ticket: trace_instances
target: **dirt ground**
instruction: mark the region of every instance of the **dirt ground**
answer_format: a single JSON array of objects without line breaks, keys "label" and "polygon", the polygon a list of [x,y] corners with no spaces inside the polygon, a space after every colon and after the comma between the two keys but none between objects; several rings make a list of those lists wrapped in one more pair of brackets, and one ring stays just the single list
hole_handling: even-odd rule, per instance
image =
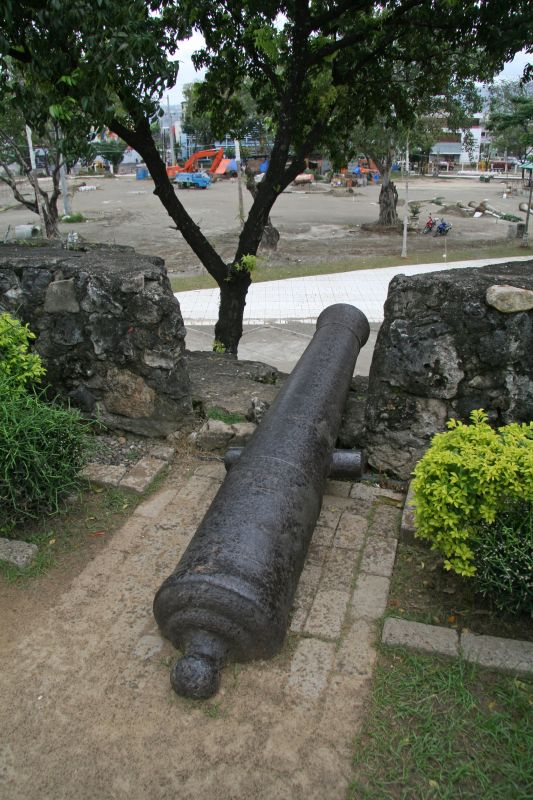
[{"label": "dirt ground", "polygon": [[[401,254],[401,236],[367,232],[361,229],[361,224],[375,222],[378,217],[379,186],[355,187],[352,194],[340,189],[329,191],[319,183],[314,192],[290,189],[283,193],[274,206],[271,219],[282,235],[277,253],[266,258],[265,265],[307,261],[314,263],[380,254]],[[138,251],[163,257],[170,273],[201,273],[202,267],[154,195],[152,180],[136,181],[133,175],[114,178],[88,177],[69,181],[73,194],[73,211],[84,213],[88,222],[61,226],[62,235],[74,230],[89,241],[134,246]],[[488,200],[494,207],[523,218],[518,206],[526,197],[519,181],[512,182],[515,192],[509,197],[504,180],[481,184],[478,179],[454,178],[412,178],[409,187],[409,200],[421,202],[420,222],[422,228],[430,212],[435,216],[443,216],[442,207],[430,201],[441,196],[448,207],[461,202]],[[237,188],[235,181],[213,183],[207,190],[177,190],[185,207],[224,258],[232,258],[239,231]],[[506,239],[510,224],[490,216],[464,218],[454,210],[443,215],[454,225],[446,243],[450,249],[474,249],[480,244],[490,244]],[[409,252],[428,252],[428,261],[442,259],[441,244],[437,239],[411,232],[408,246]],[[37,217],[20,206],[0,211],[0,236],[5,237],[9,227],[36,221]],[[0,191],[0,209],[14,203],[5,189]],[[244,195],[245,210],[249,208],[252,199],[246,191]],[[89,191],[78,191],[82,183],[97,188]],[[397,183],[401,202],[404,195],[403,184]]]},{"label": "dirt ground", "polygon": [[[208,702],[178,698],[170,688],[169,667],[177,655],[171,644],[160,637],[151,609],[154,593],[178,560],[219,487],[224,471],[222,464],[197,460],[193,478],[180,462],[173,467],[158,491],[142,503],[124,526],[42,578],[26,585],[7,586],[0,580],[0,668],[2,699],[0,706],[0,800],[308,800],[342,800],[352,777],[352,741],[363,718],[370,690],[370,671],[376,655],[371,643],[377,633],[374,624],[356,617],[357,602],[353,609],[340,600],[350,597],[360,563],[375,557],[376,540],[393,553],[399,510],[372,488],[379,511],[370,512],[371,505],[342,496],[327,497],[300,585],[304,587],[296,604],[290,632],[279,655],[270,660],[225,667],[220,692]],[[369,544],[365,545],[365,518],[353,512],[363,507],[381,521],[385,511],[395,515],[390,540],[369,530]],[[314,626],[298,634],[311,616]],[[313,617],[317,603],[326,605]]]}]

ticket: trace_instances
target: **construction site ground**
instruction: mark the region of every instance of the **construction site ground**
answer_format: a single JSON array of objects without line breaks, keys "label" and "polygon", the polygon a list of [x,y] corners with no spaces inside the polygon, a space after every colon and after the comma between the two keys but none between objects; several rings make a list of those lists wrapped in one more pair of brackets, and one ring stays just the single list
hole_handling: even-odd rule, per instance
[{"label": "construction site ground", "polygon": [[[263,254],[261,266],[332,262],[343,262],[360,256],[401,255],[401,232],[366,231],[360,226],[378,221],[380,186],[355,187],[350,190],[317,182],[311,189],[291,187],[280,196],[272,209],[271,220],[280,231],[281,237],[276,254]],[[73,212],[84,214],[86,222],[60,225],[61,235],[75,231],[87,241],[133,246],[140,252],[164,257],[169,273],[201,274],[203,269],[153,192],[152,179],[137,180],[131,175],[115,177],[80,177],[69,180]],[[482,182],[474,178],[412,178],[409,182],[409,201],[421,202],[420,231],[409,233],[408,248],[410,254],[424,254],[423,260],[428,262],[442,260],[442,241],[420,233],[429,213],[438,217],[444,216],[454,225],[446,243],[450,250],[470,250],[507,240],[510,223],[488,215],[475,218],[462,216],[452,207],[458,202],[466,203],[487,201],[496,208],[523,218],[518,203],[528,201],[520,180]],[[176,189],[180,199],[194,220],[225,259],[232,259],[240,229],[237,182],[231,179],[214,183],[207,189]],[[0,195],[0,236],[14,236],[15,226],[38,221],[37,217],[22,206],[16,204],[4,187]],[[397,186],[400,197],[399,214],[403,215],[404,182],[398,179]],[[244,189],[245,214],[251,205],[251,195]],[[431,202],[438,197],[443,198],[444,207]]]}]

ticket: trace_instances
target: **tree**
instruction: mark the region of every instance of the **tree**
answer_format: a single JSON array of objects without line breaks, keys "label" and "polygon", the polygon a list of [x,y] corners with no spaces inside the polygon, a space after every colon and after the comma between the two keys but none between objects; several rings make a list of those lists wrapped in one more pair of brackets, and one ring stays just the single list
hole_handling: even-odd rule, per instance
[{"label": "tree", "polygon": [[[53,239],[59,236],[58,230],[59,216],[58,201],[61,196],[60,179],[61,162],[67,163],[87,154],[87,137],[79,126],[72,119],[68,136],[64,136],[57,121],[50,117],[42,117],[39,128],[35,130],[39,139],[35,142],[46,153],[46,167],[48,176],[52,179],[52,190],[47,192],[39,182],[32,168],[27,137],[25,130],[26,125],[31,122],[31,117],[25,117],[17,104],[9,101],[7,86],[4,95],[8,100],[0,117],[0,181],[9,186],[15,199],[29,210],[43,218],[46,238]],[[32,94],[32,109],[36,107],[42,99],[34,88]],[[17,179],[17,172],[25,178],[30,188],[30,194],[24,187],[25,182]],[[15,76],[11,71],[9,80],[14,80]]]},{"label": "tree", "polygon": [[533,81],[523,84],[517,81],[503,81],[492,85],[490,92],[490,98],[488,128],[492,133],[492,144],[502,153],[506,152],[519,158],[521,162],[525,161],[533,150]]},{"label": "tree", "polygon": [[[97,0],[24,0],[9,2],[0,23],[0,52],[18,60],[28,78],[48,88],[51,104],[68,112],[72,103],[91,116],[94,125],[106,125],[142,155],[155,184],[155,192],[182,235],[220,287],[220,311],[214,334],[228,352],[235,353],[242,333],[242,318],[251,276],[248,267],[259,246],[268,216],[276,199],[304,167],[306,154],[348,134],[348,111],[366,124],[393,105],[399,118],[409,115],[408,100],[412,89],[390,80],[400,65],[425,65],[424,81],[438,85],[441,72],[456,70],[458,77],[489,79],[526,41],[532,17],[528,0],[466,0],[387,0],[379,4],[366,0],[295,0],[285,3],[244,0],[239,2],[204,0]],[[172,59],[178,42],[194,30],[202,32],[206,44],[195,56],[196,65],[208,68],[201,93],[216,127],[229,130],[245,112],[235,90],[247,78],[259,111],[271,117],[275,135],[268,168],[243,227],[233,259],[226,264],[181,205],[151,135],[149,121],[165,88],[175,84],[178,63]]]},{"label": "tree", "polygon": [[89,147],[92,159],[99,155],[111,163],[116,171],[122,161],[126,147],[125,143],[119,140],[109,139],[105,141],[94,141],[89,142]]},{"label": "tree", "polygon": [[394,76],[394,81],[414,88],[408,101],[409,113],[397,114],[394,106],[380,115],[376,121],[369,125],[362,123],[354,126],[345,147],[333,152],[336,160],[346,160],[361,153],[373,160],[381,173],[382,181],[379,199],[379,225],[394,226],[398,223],[397,206],[398,194],[392,176],[393,165],[404,151],[409,139],[411,153],[416,147],[426,148],[434,143],[443,129],[455,132],[469,127],[473,114],[481,108],[481,98],[473,80],[458,80],[454,75],[443,75],[438,85],[426,82],[424,86],[424,75],[414,75],[422,69],[416,65],[410,65]]},{"label": "tree", "polygon": [[[198,144],[206,145],[211,142],[228,138],[232,141],[236,139],[241,140],[250,135],[259,141],[261,154],[265,155],[271,149],[272,131],[270,119],[259,112],[249,83],[246,79],[235,94],[227,101],[239,104],[234,126],[228,130],[220,127],[222,120],[214,120],[209,110],[209,97],[204,98],[201,82],[189,84],[184,88],[185,99],[182,126],[185,133],[194,136]],[[261,244],[265,249],[276,250],[280,235],[268,216],[264,227]],[[241,148],[241,154],[244,158],[246,182],[247,188],[255,201],[258,190],[254,172],[247,162],[244,148]],[[228,146],[225,154],[233,153],[233,146]]]},{"label": "tree", "polygon": [[183,106],[181,125],[183,132],[194,139],[198,147],[205,148],[209,146],[215,141],[216,137],[213,131],[211,120],[209,113],[203,112],[198,109],[198,89],[199,83],[196,82],[185,85],[183,91],[185,99]]}]

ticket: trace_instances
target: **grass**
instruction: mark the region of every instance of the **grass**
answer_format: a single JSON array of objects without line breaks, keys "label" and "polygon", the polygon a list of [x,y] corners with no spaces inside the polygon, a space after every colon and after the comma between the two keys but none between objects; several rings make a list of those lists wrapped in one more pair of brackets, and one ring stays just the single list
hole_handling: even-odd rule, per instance
[{"label": "grass", "polygon": [[216,407],[212,407],[207,410],[207,417],[210,419],[221,421],[229,425],[246,422],[246,417],[239,413],[228,412],[223,409]]},{"label": "grass", "polygon": [[355,743],[355,776],[348,795],[351,800],[471,800],[525,800],[533,796],[533,684],[476,668],[461,661],[448,662],[395,649],[382,652],[376,672],[371,705],[362,730]]},{"label": "grass", "polygon": [[61,223],[81,223],[87,221],[87,219],[82,213],[78,212],[69,215],[65,215],[60,218]]},{"label": "grass", "polygon": [[133,511],[142,497],[116,489],[102,489],[97,487],[79,494],[55,516],[45,516],[34,523],[27,524],[15,531],[16,537],[37,545],[39,551],[32,565],[25,569],[15,567],[0,560],[0,575],[8,582],[24,583],[45,574],[72,551],[104,541],[116,530]]},{"label": "grass", "polygon": [[[397,266],[398,264],[413,265],[435,260],[435,255],[427,251],[415,253],[407,259],[400,259],[399,255],[363,256],[323,263],[306,263],[264,267],[258,258],[258,266],[253,275],[253,283],[335,273]],[[500,245],[494,246],[482,246],[475,249],[454,249],[449,247],[447,254],[447,261],[453,261],[486,258],[514,257],[528,255],[528,252],[518,245]],[[215,280],[208,274],[181,277],[175,276],[170,280],[173,292],[182,292],[217,287]]]}]

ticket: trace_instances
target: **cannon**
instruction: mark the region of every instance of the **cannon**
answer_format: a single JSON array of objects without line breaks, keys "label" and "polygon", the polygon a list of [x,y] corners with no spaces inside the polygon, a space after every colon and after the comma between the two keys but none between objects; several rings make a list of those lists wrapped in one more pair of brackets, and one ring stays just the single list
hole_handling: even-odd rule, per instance
[{"label": "cannon", "polygon": [[[366,464],[364,454],[362,450],[340,450],[334,449],[331,455],[327,476],[331,479],[341,479],[355,481],[360,480],[364,473]],[[224,466],[228,472],[237,462],[242,454],[244,448],[240,447],[229,447],[224,456]]]},{"label": "cannon", "polygon": [[326,308],[317,318],[316,333],[257,430],[224,481],[173,573],[163,582],[154,599],[154,615],[163,635],[184,653],[171,670],[171,685],[178,694],[203,699],[218,692],[221,668],[230,660],[243,661],[274,656],[283,643],[296,588],[321,506],[332,455],[357,356],[369,337],[369,324],[363,313],[352,305],[338,304]]}]

